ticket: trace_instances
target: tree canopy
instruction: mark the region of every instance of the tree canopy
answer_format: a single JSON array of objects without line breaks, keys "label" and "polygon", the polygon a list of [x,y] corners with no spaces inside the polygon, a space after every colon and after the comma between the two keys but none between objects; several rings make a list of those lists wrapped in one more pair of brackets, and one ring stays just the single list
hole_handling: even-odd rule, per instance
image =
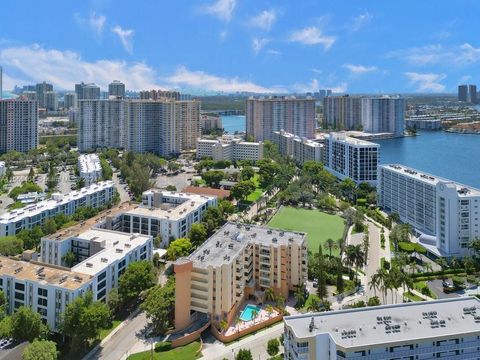
[{"label": "tree canopy", "polygon": [[22,356],[22,360],[55,360],[58,358],[57,354],[56,343],[52,341],[39,340],[35,340],[27,346],[23,352]]},{"label": "tree canopy", "polygon": [[152,263],[145,260],[130,263],[124,273],[120,276],[118,289],[122,301],[129,302],[137,298],[141,292],[155,285],[156,279]]},{"label": "tree canopy", "polygon": [[187,256],[192,248],[192,244],[190,240],[187,238],[180,238],[175,240],[170,243],[167,249],[167,258],[172,261],[184,256]]}]

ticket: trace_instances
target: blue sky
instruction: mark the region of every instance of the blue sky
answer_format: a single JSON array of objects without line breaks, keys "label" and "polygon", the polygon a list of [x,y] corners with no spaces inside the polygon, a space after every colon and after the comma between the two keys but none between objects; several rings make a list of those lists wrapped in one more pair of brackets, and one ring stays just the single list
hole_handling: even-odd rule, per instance
[{"label": "blue sky", "polygon": [[21,1],[3,1],[0,8],[0,64],[4,69],[4,88],[46,80],[60,89],[72,89],[76,81],[96,82],[103,88],[113,79],[123,80],[129,89],[161,88],[177,88],[193,92],[234,91],[275,92],[296,92],[315,91],[320,88],[331,88],[338,92],[373,93],[454,92],[458,83],[469,82],[475,83],[480,75],[480,46],[478,26],[480,2],[475,0],[448,1],[444,0],[380,0],[374,1],[346,0],[280,0],[276,1],[252,0],[141,0],[133,1],[95,0],[77,1],[55,0],[48,1],[25,0]]}]

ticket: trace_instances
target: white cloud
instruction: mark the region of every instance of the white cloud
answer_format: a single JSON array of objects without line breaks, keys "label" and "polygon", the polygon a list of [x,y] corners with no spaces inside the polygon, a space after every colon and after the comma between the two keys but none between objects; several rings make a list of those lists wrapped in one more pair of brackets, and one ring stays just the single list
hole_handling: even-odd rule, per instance
[{"label": "white cloud", "polygon": [[315,26],[311,26],[306,28],[294,31],[290,36],[289,40],[293,42],[298,42],[302,43],[306,45],[323,45],[325,50],[327,50],[333,45],[336,40],[335,36],[328,36],[323,34],[321,29]]},{"label": "white cloud", "polygon": [[165,82],[174,86],[185,87],[204,90],[230,92],[240,92],[244,91],[248,92],[265,93],[273,93],[286,92],[285,89],[279,88],[269,88],[258,85],[250,81],[244,81],[237,78],[238,77],[231,78],[214,75],[201,71],[191,71],[184,66],[180,66],[173,75],[164,78]]},{"label": "white cloud", "polygon": [[102,15],[98,15],[94,12],[91,12],[88,18],[84,18],[77,14],[74,15],[75,19],[79,25],[86,26],[91,30],[98,36],[101,36],[103,32],[105,23],[106,23],[106,17]]},{"label": "white cloud", "polygon": [[369,72],[373,72],[377,70],[377,67],[373,66],[368,66],[349,64],[344,64],[343,67],[347,69],[353,74],[364,74]]},{"label": "white cloud", "polygon": [[129,63],[118,60],[99,60],[91,62],[83,60],[78,53],[71,51],[64,51],[52,49],[46,49],[36,44],[31,46],[11,47],[0,50],[0,62],[4,67],[4,72],[9,73],[25,82],[35,82],[46,81],[61,89],[73,89],[74,84],[81,81],[96,83],[105,89],[113,79],[118,79],[123,81],[129,89],[136,90],[154,88],[158,88],[155,72],[152,68],[143,63]]},{"label": "white cloud", "polygon": [[112,30],[112,32],[118,36],[124,48],[129,54],[133,54],[133,39],[134,31],[130,29],[123,29],[119,26],[115,26]]},{"label": "white cloud", "polygon": [[466,83],[472,79],[472,76],[468,75],[465,75],[463,76],[459,79],[460,84],[461,83]]},{"label": "white cloud", "polygon": [[262,29],[268,31],[270,30],[276,20],[277,16],[277,12],[273,9],[269,10],[264,10],[257,15],[250,19],[248,23],[250,26]]},{"label": "white cloud", "polygon": [[252,41],[252,48],[256,56],[269,42],[270,40],[267,38],[253,38]]},{"label": "white cloud", "polygon": [[357,31],[362,27],[368,23],[373,19],[373,15],[371,14],[367,11],[365,11],[365,12],[359,15],[354,18],[350,28],[353,31]]},{"label": "white cloud", "polygon": [[228,32],[226,31],[221,31],[218,36],[219,36],[219,38],[220,42],[224,42],[226,39],[228,35]]},{"label": "white cloud", "polygon": [[417,86],[416,92],[442,92],[445,90],[445,86],[439,82],[446,78],[446,74],[427,73],[405,72],[404,74],[409,80],[411,86]]},{"label": "white cloud", "polygon": [[267,53],[271,55],[276,55],[274,56],[282,55],[282,52],[274,49],[269,49],[265,51],[267,52]]},{"label": "white cloud", "polygon": [[411,64],[416,66],[435,65],[435,64],[451,66],[460,66],[473,64],[480,61],[480,48],[474,48],[470,43],[465,43],[460,45],[449,47],[445,47],[439,44],[428,45],[421,47],[417,47],[393,51],[387,54],[387,57],[394,58],[399,58],[404,60]]},{"label": "white cloud", "polygon": [[230,21],[233,15],[234,10],[236,6],[236,0],[218,0],[212,4],[203,7],[203,12],[214,16],[226,22]]}]

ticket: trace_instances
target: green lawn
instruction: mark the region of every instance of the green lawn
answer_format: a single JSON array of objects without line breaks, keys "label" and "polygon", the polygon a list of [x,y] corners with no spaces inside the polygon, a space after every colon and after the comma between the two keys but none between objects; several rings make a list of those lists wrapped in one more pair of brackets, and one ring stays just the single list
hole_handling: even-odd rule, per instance
[{"label": "green lawn", "polygon": [[[289,207],[283,207],[272,219],[268,224],[268,226],[287,230],[307,232],[308,248],[313,253],[318,253],[319,245],[325,243],[329,237],[336,241],[343,236],[344,222],[340,216],[325,213],[315,210],[300,209]],[[333,249],[332,255],[338,256],[338,249]],[[323,254],[328,254],[328,250],[323,249]]]},{"label": "green lawn", "polygon": [[[158,360],[192,360],[197,359],[201,357],[201,353],[199,352],[200,346],[200,342],[196,341],[185,346],[176,348],[168,351],[162,352],[153,352],[153,359]],[[152,359],[150,350],[143,352],[130,355],[126,360],[148,360]]]},{"label": "green lawn", "polygon": [[257,174],[256,173],[252,179],[251,179],[254,183],[256,186],[256,187],[255,191],[250,194],[247,198],[245,202],[245,203],[250,204],[258,200],[261,196],[264,191],[261,187],[260,184],[259,179],[259,175]]},{"label": "green lawn", "polygon": [[406,292],[405,291],[404,296],[407,298],[413,301],[413,302],[417,302],[425,300],[424,299],[410,292]]},{"label": "green lawn", "polygon": [[121,320],[114,320],[112,321],[112,325],[110,328],[101,330],[99,335],[99,339],[102,340],[119,325],[123,321]]}]

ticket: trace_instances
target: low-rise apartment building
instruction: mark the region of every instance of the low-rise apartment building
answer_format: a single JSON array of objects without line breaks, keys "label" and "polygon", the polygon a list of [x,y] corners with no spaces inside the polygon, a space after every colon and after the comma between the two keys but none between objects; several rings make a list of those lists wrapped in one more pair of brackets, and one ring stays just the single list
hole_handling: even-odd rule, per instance
[{"label": "low-rise apartment building", "polygon": [[150,190],[142,193],[142,204],[122,211],[115,214],[110,214],[106,216],[105,220],[98,225],[99,227],[128,233],[138,233],[152,236],[153,237],[160,235],[162,239],[162,247],[167,247],[171,240],[187,236],[191,228],[194,223],[199,223],[208,207],[217,206],[217,198],[214,196],[210,196],[155,190]]},{"label": "low-rise apartment building", "polygon": [[78,165],[79,173],[80,177],[84,179],[87,186],[98,181],[102,179],[102,169],[99,158],[97,154],[81,154],[78,159]]},{"label": "low-rise apartment building", "polygon": [[324,154],[323,156],[324,145],[318,142],[304,138],[299,137],[287,132],[280,130],[273,133],[272,139],[273,143],[277,145],[280,153],[283,155],[291,156],[298,164],[302,164],[307,161],[323,161]]},{"label": "low-rise apartment building", "polygon": [[307,279],[307,245],[306,234],[286,231],[260,226],[228,222],[187,258],[179,259],[174,265],[176,280],[175,328],[182,329],[190,324],[190,317],[193,312],[206,314],[214,321],[225,319],[231,321],[237,310],[248,297],[263,298],[264,290],[271,287],[274,292],[286,297]]},{"label": "low-rise apartment building", "polygon": [[[109,291],[118,286],[118,279],[132,261],[151,260],[153,247],[151,236],[135,234],[127,234],[101,229],[85,229],[85,225],[80,224],[41,239],[41,261],[20,261],[0,256],[0,289],[5,293],[7,300],[7,313],[12,313],[21,306],[27,306],[38,312],[51,330],[58,332],[62,314],[70,302],[87,291],[92,291],[94,301],[107,301]],[[64,258],[67,252],[73,252],[76,257],[74,264],[66,264]]]},{"label": "low-rise apartment building", "polygon": [[380,151],[380,145],[375,143],[346,136],[345,132],[340,132],[336,133],[330,133],[325,139],[324,164],[326,169],[341,180],[348,178],[354,181],[357,185],[363,182],[368,183],[374,187],[377,183],[377,168],[379,163]]},{"label": "low-rise apartment building", "polygon": [[7,169],[6,164],[4,161],[0,161],[0,177],[5,176],[6,172]]},{"label": "low-rise apartment building", "polygon": [[215,140],[207,139],[199,139],[197,143],[197,160],[206,157],[211,157],[214,161],[225,160],[233,161],[240,160],[250,160],[255,161],[263,159],[263,142],[251,142],[243,141],[243,139],[234,136],[225,135]]},{"label": "low-rise apartment building", "polygon": [[471,240],[480,236],[480,190],[414,169],[397,164],[379,165],[379,179],[377,190],[379,206],[388,213],[397,213],[402,222],[411,224],[412,228],[419,236],[420,242],[430,251],[437,256],[464,256],[470,253],[468,246]]},{"label": "low-rise apartment building", "polygon": [[432,301],[408,303],[290,316],[284,318],[285,327],[284,338],[285,359],[290,360],[372,360],[417,359],[421,360],[434,359],[478,359],[478,349],[480,345],[480,300],[474,297],[462,297]]},{"label": "low-rise apartment building", "polygon": [[15,235],[23,229],[31,229],[37,225],[41,225],[47,218],[51,218],[59,214],[73,215],[79,207],[91,207],[98,208],[111,202],[115,192],[115,186],[113,181],[104,181],[90,185],[79,190],[73,191],[68,194],[54,193],[51,198],[19,209],[9,211],[0,216],[0,237],[5,236]]}]

